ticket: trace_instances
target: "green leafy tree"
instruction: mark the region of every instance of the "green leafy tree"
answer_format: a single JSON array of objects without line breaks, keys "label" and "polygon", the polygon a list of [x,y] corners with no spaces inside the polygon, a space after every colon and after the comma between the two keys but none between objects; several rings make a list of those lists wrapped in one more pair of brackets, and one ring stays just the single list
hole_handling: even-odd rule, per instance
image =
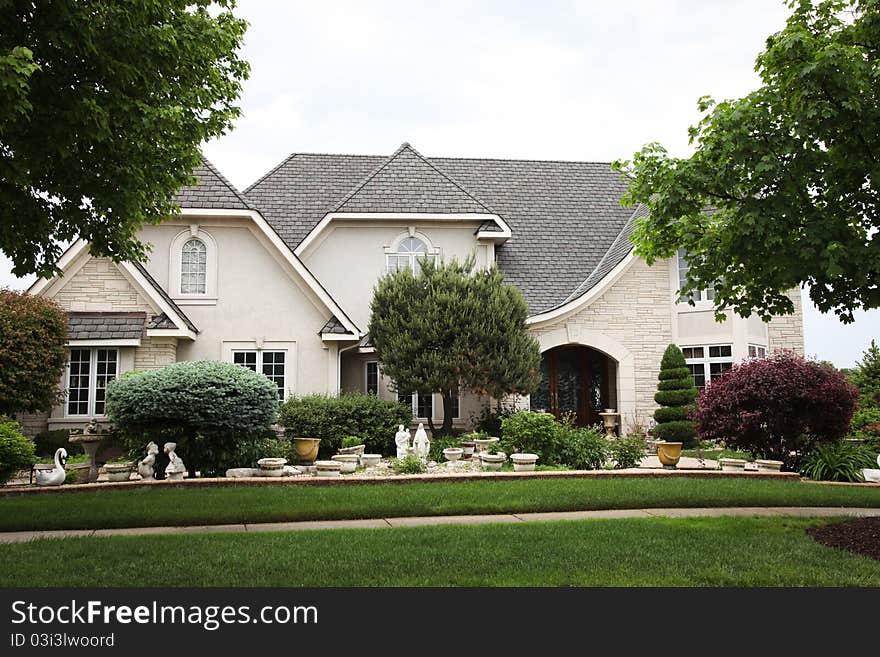
[{"label": "green leafy tree", "polygon": [[873,445],[880,445],[880,349],[872,338],[870,346],[863,354],[863,358],[849,374],[847,379],[859,388],[859,394],[856,411],[852,418],[851,429],[853,437],[864,440]]},{"label": "green leafy tree", "polygon": [[872,339],[870,346],[863,354],[862,360],[857,363],[857,366],[852,373],[850,379],[859,389],[861,394],[868,396],[874,400],[874,405],[878,405],[877,397],[880,396],[880,349],[877,345],[875,340]]},{"label": "green leafy tree", "polygon": [[67,359],[67,325],[65,312],[52,300],[0,288],[0,415],[11,415],[17,412],[31,412],[47,410],[61,398],[60,382]]},{"label": "green leafy tree", "polygon": [[636,252],[650,263],[685,249],[690,264],[683,292],[714,287],[716,313],[730,306],[743,317],[755,312],[764,318],[793,311],[793,304],[786,292],[802,284],[808,285],[810,297],[822,311],[834,310],[845,323],[853,320],[853,309],[880,307],[880,255],[874,235],[880,222],[880,4],[880,0],[790,0],[793,12],[783,30],[769,37],[755,65],[763,84],[743,98],[718,102],[703,97],[697,105],[704,116],[688,133],[696,152],[689,158],[673,158],[659,143],[648,144],[630,160],[614,163],[633,178],[623,202],[645,204],[651,214],[638,222],[633,234]]},{"label": "green leafy tree", "polygon": [[181,186],[192,182],[191,170],[200,163],[199,144],[224,133],[240,112],[234,104],[250,68],[237,55],[247,23],[233,16],[234,0],[156,0],[152,2],[119,2],[115,0],[55,0],[48,2],[14,0],[0,3],[0,248],[13,261],[15,274],[52,274],[62,244],[80,237],[89,241],[94,253],[120,260],[142,259],[146,248],[134,235],[143,223],[155,223],[177,212],[172,197]]},{"label": "green leafy tree", "polygon": [[[504,283],[503,276],[497,268],[475,271],[473,257],[463,263],[453,262],[440,264],[424,258],[418,275],[408,269],[384,276],[378,283],[371,306],[370,333],[385,374],[391,377],[398,390],[422,394],[441,393],[443,400],[444,421],[439,433],[448,435],[452,429],[452,396],[462,389],[498,398],[511,393],[527,394],[535,390],[540,380],[540,349],[536,340],[529,335],[526,325],[527,307],[520,290]],[[428,418],[431,431],[435,433],[432,419]]]},{"label": "green leafy tree", "polygon": [[669,441],[683,442],[687,448],[695,444],[696,430],[688,417],[698,393],[682,352],[676,344],[670,344],[666,349],[661,361],[661,367],[658,377],[659,381],[655,401],[661,406],[655,412],[654,417],[657,423],[653,430],[653,436],[658,439]]}]

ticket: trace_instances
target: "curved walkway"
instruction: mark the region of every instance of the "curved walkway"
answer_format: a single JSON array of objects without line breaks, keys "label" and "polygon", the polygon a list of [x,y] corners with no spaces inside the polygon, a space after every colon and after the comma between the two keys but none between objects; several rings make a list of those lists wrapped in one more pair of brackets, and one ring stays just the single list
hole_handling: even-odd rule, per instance
[{"label": "curved walkway", "polygon": [[20,543],[40,539],[123,536],[282,531],[404,527],[456,524],[465,525],[476,524],[571,520],[642,518],[676,518],[738,516],[859,517],[880,516],[880,508],[836,507],[726,507],[722,508],[662,508],[626,509],[481,515],[435,516],[423,516],[365,519],[217,525],[147,527],[91,530],[61,530],[6,532],[0,533],[0,543]]}]

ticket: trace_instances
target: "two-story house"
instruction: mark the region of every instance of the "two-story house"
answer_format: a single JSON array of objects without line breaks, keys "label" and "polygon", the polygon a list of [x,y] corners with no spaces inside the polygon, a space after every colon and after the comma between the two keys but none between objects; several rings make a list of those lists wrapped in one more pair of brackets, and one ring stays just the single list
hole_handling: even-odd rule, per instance
[{"label": "two-story house", "polygon": [[[580,423],[595,423],[602,408],[617,408],[625,425],[650,418],[661,354],[670,341],[682,346],[697,386],[704,386],[738,360],[781,348],[804,352],[799,293],[792,292],[797,313],[767,322],[730,315],[722,324],[714,320],[710,290],[696,294],[694,306],[681,301],[678,292],[688,267],[683,257],[648,265],[633,254],[628,235],[644,209],[619,206],[626,185],[607,163],[425,157],[405,143],[390,156],[292,154],[241,194],[207,160],[195,173],[200,182],[179,192],[180,214],[162,224],[143,227],[139,237],[152,246],[149,258],[142,266],[93,257],[84,241],[73,244],[59,261],[61,276],[37,281],[29,291],[56,299],[69,313],[70,364],[64,375],[65,401],[46,413],[21,418],[31,432],[73,426],[104,415],[103,391],[108,381],[126,370],[152,368],[183,360],[220,359],[255,369],[274,380],[282,398],[309,393],[368,392],[410,403],[417,418],[438,417],[443,410],[438,395],[411,395],[392,389],[366,333],[373,287],[384,271],[418,267],[419,258],[462,259],[473,254],[479,267],[496,264],[525,297],[530,308],[529,326],[543,350],[541,388],[519,405],[558,413],[575,412]],[[488,401],[463,391],[456,406],[456,424],[462,425]]]}]

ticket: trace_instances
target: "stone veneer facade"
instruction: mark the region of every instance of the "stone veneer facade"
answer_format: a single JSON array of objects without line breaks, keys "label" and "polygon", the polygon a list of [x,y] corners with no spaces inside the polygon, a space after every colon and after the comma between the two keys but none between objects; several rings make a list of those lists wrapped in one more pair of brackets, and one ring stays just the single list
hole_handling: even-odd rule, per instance
[{"label": "stone veneer facade", "polygon": [[801,293],[800,288],[796,288],[787,293],[794,305],[794,312],[791,314],[772,318],[768,326],[768,347],[770,351],[781,349],[791,350],[800,355],[804,355],[803,316]]},{"label": "stone veneer facade", "polygon": [[134,363],[134,370],[142,370],[157,369],[176,362],[177,342],[177,338],[143,338],[140,347],[135,348]]}]

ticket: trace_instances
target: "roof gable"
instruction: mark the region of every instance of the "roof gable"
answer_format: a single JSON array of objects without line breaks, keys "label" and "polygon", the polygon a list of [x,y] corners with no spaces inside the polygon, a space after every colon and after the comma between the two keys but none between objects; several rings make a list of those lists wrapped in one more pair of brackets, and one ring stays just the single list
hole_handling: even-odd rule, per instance
[{"label": "roof gable", "polygon": [[405,142],[394,154],[374,170],[331,210],[337,213],[426,213],[449,214],[482,214],[493,212],[436,166],[427,160]]}]

